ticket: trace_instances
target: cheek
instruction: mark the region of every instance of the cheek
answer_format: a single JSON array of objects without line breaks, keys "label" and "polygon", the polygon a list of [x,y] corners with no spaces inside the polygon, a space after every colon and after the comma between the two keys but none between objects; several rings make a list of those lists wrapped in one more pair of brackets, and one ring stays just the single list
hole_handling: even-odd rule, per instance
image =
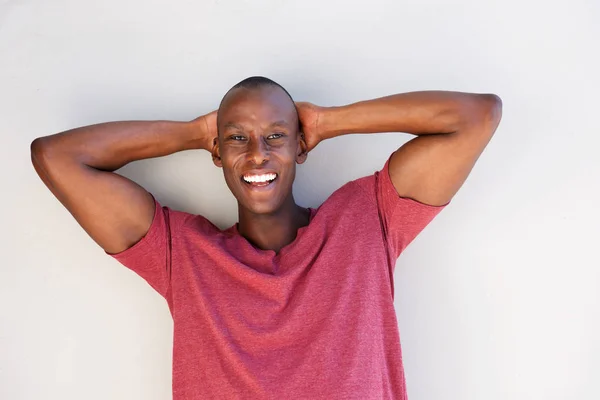
[{"label": "cheek", "polygon": [[239,150],[229,148],[225,149],[221,152],[221,161],[225,170],[229,171],[233,171],[236,167],[244,158],[244,154],[243,150],[239,149]]},{"label": "cheek", "polygon": [[230,168],[224,168],[224,176],[227,184],[231,190],[235,190],[235,187],[239,186],[241,183],[238,176],[234,169]]},{"label": "cheek", "polygon": [[221,161],[223,173],[225,179],[227,184],[230,185],[236,181],[236,176],[237,174],[235,168],[236,162],[235,158],[233,158],[231,154],[227,152],[221,153]]}]

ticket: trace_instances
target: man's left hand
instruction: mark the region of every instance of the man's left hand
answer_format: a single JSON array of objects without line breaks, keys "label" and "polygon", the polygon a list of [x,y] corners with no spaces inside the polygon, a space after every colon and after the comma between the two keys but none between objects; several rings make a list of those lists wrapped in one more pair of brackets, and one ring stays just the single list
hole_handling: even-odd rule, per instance
[{"label": "man's left hand", "polygon": [[320,107],[308,102],[295,102],[300,120],[301,131],[304,135],[304,139],[306,143],[308,152],[315,148],[322,139],[319,124],[319,120],[325,108]]}]

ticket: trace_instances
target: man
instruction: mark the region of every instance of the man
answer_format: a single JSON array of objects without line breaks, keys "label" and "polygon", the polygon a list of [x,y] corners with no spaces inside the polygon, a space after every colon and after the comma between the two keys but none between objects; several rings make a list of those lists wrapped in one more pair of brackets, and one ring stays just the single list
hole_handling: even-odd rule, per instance
[{"label": "man", "polygon": [[[251,77],[239,83],[226,94],[218,110],[188,122],[158,121],[113,122],[82,127],[32,141],[32,162],[41,179],[94,240],[110,255],[141,276],[166,299],[174,320],[173,399],[406,399],[406,393],[397,322],[393,302],[393,271],[399,254],[450,201],[467,177],[501,120],[501,100],[495,95],[436,91],[403,93],[340,107],[321,107],[308,103],[295,103],[282,87],[265,77]],[[215,165],[222,168],[226,182],[238,202],[239,222],[223,232],[204,217],[170,209],[137,184],[113,172],[131,161],[202,148],[211,152]],[[305,162],[308,153],[322,140],[350,133],[370,133],[394,131],[418,135],[393,153],[380,171],[348,183],[331,195],[317,210],[296,205],[292,193],[296,165]]]}]

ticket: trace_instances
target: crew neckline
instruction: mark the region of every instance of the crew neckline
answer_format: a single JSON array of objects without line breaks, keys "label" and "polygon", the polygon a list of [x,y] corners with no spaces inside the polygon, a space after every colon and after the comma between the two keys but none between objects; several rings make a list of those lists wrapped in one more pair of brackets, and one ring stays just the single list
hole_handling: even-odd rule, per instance
[{"label": "crew neckline", "polygon": [[232,227],[233,232],[235,236],[239,237],[246,245],[253,249],[259,254],[268,255],[273,258],[279,259],[284,255],[290,252],[297,245],[304,233],[310,226],[313,221],[317,211],[318,210],[310,207],[306,207],[310,212],[308,224],[299,228],[298,228],[296,236],[294,240],[280,249],[278,253],[271,249],[261,249],[255,246],[250,242],[242,235],[240,233],[238,228],[239,222],[236,222]]}]

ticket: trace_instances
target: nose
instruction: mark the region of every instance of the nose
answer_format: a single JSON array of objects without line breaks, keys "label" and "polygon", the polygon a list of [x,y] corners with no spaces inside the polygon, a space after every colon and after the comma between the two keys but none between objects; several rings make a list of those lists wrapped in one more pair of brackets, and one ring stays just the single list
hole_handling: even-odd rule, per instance
[{"label": "nose", "polygon": [[257,165],[261,165],[267,162],[269,158],[269,145],[265,142],[263,138],[250,139],[249,147],[248,151],[249,157],[253,162],[253,163]]}]

